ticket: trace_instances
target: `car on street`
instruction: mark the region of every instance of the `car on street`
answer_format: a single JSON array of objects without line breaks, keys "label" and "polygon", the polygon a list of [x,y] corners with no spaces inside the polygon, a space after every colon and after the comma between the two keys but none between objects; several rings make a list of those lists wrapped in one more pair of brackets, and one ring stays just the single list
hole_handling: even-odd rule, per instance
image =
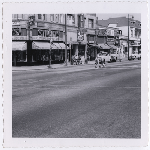
[{"label": "car on street", "polygon": [[132,60],[137,59],[141,59],[141,54],[137,52],[133,52],[131,55],[131,59],[134,59]]},{"label": "car on street", "polygon": [[99,58],[100,58],[105,62],[111,62],[112,60],[112,58],[110,54],[106,52],[100,52],[102,53],[98,53],[97,56]]}]

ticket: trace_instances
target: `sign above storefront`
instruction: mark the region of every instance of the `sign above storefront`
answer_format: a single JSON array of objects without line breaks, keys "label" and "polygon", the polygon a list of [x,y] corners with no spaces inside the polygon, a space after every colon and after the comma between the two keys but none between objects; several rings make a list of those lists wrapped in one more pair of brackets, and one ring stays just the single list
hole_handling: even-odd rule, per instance
[{"label": "sign above storefront", "polygon": [[79,30],[77,32],[77,41],[80,42],[84,40],[84,33]]},{"label": "sign above storefront", "polygon": [[93,44],[95,42],[93,41],[88,41],[89,44]]},{"label": "sign above storefront", "polygon": [[12,36],[12,40],[27,40],[27,36]]},{"label": "sign above storefront", "polygon": [[107,38],[107,42],[114,42],[115,41],[114,38]]},{"label": "sign above storefront", "polygon": [[46,40],[59,41],[59,38],[57,37],[49,37],[37,36],[32,36],[32,40]]}]

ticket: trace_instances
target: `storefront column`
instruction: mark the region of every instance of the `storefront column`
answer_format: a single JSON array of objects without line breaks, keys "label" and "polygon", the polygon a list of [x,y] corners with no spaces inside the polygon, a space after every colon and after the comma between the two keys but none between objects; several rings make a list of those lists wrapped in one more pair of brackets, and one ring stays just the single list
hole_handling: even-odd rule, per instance
[{"label": "storefront column", "polygon": [[30,65],[28,66],[32,65],[32,41],[27,41],[27,65]]},{"label": "storefront column", "polygon": [[87,64],[87,44],[85,44],[85,57],[84,55],[85,59],[85,64]]},{"label": "storefront column", "polygon": [[16,66],[16,53],[15,51],[13,56],[14,66]]},{"label": "storefront column", "polygon": [[79,56],[78,55],[78,45],[75,45],[75,55]]},{"label": "storefront column", "polygon": [[95,59],[97,56],[97,48],[95,48]]},{"label": "storefront column", "polygon": [[132,52],[132,47],[129,47],[129,56],[131,56]]}]

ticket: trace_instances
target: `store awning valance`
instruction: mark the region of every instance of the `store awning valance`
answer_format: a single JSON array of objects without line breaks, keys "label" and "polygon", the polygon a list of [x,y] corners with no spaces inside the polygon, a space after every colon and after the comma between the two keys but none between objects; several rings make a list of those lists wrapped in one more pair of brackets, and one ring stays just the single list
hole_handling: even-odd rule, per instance
[{"label": "store awning valance", "polygon": [[[61,48],[62,49],[66,49],[66,45],[63,43],[59,43],[59,45]],[[67,48],[68,49],[69,49],[68,45]],[[55,43],[54,42],[54,44],[55,44]]]},{"label": "store awning valance", "polygon": [[118,48],[114,45],[109,45],[112,49],[116,49]]},{"label": "store awning valance", "polygon": [[13,51],[20,50],[20,51],[27,50],[27,44],[28,43],[19,41],[17,42],[12,42],[12,49]]},{"label": "store awning valance", "polygon": [[110,49],[110,47],[108,45],[104,44],[98,44],[98,46],[102,49]]},{"label": "store awning valance", "polygon": [[33,43],[32,41],[32,49],[50,49],[50,43],[46,42],[38,42],[34,41]]},{"label": "store awning valance", "polygon": [[[51,49],[49,48],[54,49],[65,49],[65,44],[61,43],[55,43],[51,44],[47,42],[39,42],[33,41],[32,45],[32,49]],[[69,49],[68,45],[67,48],[68,49]]]}]

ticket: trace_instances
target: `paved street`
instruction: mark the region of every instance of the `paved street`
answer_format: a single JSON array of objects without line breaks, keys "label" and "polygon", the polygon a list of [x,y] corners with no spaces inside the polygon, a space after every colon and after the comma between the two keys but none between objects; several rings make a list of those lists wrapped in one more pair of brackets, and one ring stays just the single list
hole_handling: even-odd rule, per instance
[{"label": "paved street", "polygon": [[105,68],[95,69],[93,65],[84,65],[65,68],[38,70],[20,71],[13,71],[12,76],[12,115],[12,136],[15,137],[60,138],[140,138],[141,134],[141,60],[135,60],[133,61],[126,61],[122,62],[108,63]]}]

